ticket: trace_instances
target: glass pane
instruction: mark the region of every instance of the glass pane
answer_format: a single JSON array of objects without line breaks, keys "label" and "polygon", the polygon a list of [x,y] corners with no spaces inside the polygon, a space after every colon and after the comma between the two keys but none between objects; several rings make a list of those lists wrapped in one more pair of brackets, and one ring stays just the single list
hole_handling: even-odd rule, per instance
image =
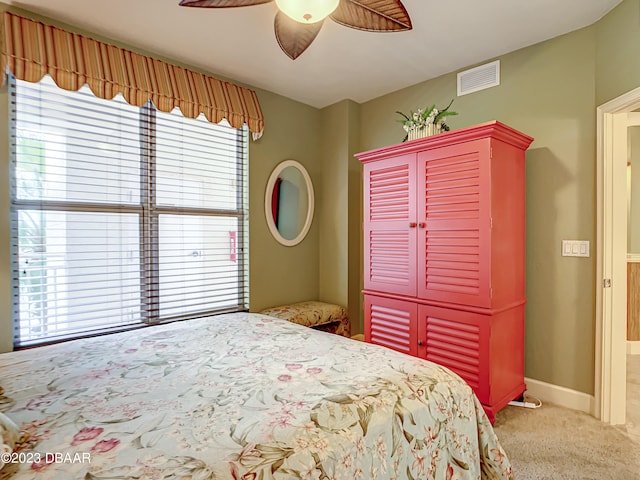
[{"label": "glass pane", "polygon": [[19,200],[28,199],[119,204],[140,204],[140,171],[139,108],[128,105],[121,97],[110,101],[96,98],[85,85],[79,92],[71,92],[59,89],[47,75],[40,84],[17,82],[16,93],[19,100],[16,104],[16,195]]},{"label": "glass pane", "polygon": [[23,210],[18,212],[19,234],[18,238],[19,284],[20,297],[18,326],[22,345],[45,337],[56,338],[141,322],[140,298],[139,229],[139,216],[134,214],[93,213]]},{"label": "glass pane", "polygon": [[241,302],[241,277],[244,273],[238,261],[238,220],[234,217],[213,217],[190,215],[161,215],[159,219],[160,239],[159,249],[160,277],[160,314],[162,318],[238,306]]},{"label": "glass pane", "polygon": [[238,132],[230,126],[222,124],[212,124],[203,118],[193,119],[182,117],[177,110],[171,113],[157,112],[156,123],[156,151],[157,161],[156,172],[157,178],[156,203],[161,206],[170,206],[230,210],[240,210],[241,181],[238,177]]}]

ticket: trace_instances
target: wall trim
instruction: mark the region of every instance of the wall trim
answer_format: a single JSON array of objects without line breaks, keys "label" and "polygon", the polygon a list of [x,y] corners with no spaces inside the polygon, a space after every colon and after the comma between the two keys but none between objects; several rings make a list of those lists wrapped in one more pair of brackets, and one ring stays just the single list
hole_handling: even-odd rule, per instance
[{"label": "wall trim", "polygon": [[595,397],[591,395],[564,387],[529,378],[525,378],[527,389],[525,392],[525,396],[529,395],[542,401],[543,405],[547,402],[563,407],[584,412],[593,416],[595,415]]},{"label": "wall trim", "polygon": [[632,355],[640,355],[640,341],[627,341],[627,354]]}]

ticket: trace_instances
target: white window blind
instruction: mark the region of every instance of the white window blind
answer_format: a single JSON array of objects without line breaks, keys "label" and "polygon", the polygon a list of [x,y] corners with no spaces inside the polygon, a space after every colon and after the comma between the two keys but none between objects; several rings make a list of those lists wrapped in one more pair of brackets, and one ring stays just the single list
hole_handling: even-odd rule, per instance
[{"label": "white window blind", "polygon": [[11,95],[13,308],[15,346],[24,346],[133,328],[145,325],[248,308],[248,246],[247,131],[199,119],[184,118],[177,109],[170,113],[159,112],[150,104],[137,109],[118,97],[111,101],[96,98],[86,86],[76,93],[60,89],[46,76],[39,84],[12,80]]}]

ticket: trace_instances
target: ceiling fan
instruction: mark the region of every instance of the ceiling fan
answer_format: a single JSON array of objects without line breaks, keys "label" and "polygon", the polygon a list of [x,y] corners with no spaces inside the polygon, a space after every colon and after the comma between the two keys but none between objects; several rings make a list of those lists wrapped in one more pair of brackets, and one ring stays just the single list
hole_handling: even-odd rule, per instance
[{"label": "ceiling fan", "polygon": [[[293,60],[302,54],[317,36],[327,16],[339,24],[356,29],[375,32],[387,32],[412,30],[412,25],[408,13],[400,0],[275,0],[279,10],[275,17],[274,26],[276,38],[283,51]],[[249,6],[268,3],[273,0],[181,0],[179,5],[188,7],[221,8]]]}]

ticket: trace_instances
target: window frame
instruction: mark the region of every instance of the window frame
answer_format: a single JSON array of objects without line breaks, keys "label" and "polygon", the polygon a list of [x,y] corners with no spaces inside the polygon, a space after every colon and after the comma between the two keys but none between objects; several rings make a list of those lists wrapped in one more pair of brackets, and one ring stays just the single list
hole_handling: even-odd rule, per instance
[{"label": "window frame", "polygon": [[[23,199],[18,198],[16,173],[18,161],[17,142],[17,104],[19,100],[17,89],[18,82],[30,83],[8,75],[9,111],[9,166],[11,241],[10,249],[12,269],[12,316],[14,348],[40,345],[117,332],[132,330],[148,326],[235,311],[249,311],[249,251],[248,246],[249,230],[248,205],[249,199],[248,182],[248,129],[245,124],[241,129],[225,126],[235,131],[235,178],[238,186],[235,202],[235,210],[195,207],[158,205],[155,198],[156,184],[156,115],[158,111],[151,101],[138,108],[138,119],[140,200],[139,204]],[[137,214],[139,218],[140,322],[110,328],[106,325],[102,328],[75,334],[58,337],[44,337],[21,341],[20,336],[20,267],[18,216],[20,210],[54,211],[96,213]],[[159,255],[160,233],[159,229],[160,217],[162,215],[203,215],[209,217],[237,217],[236,257],[238,277],[237,306],[164,317],[160,317],[160,264]],[[187,122],[193,119],[180,115]]]}]

